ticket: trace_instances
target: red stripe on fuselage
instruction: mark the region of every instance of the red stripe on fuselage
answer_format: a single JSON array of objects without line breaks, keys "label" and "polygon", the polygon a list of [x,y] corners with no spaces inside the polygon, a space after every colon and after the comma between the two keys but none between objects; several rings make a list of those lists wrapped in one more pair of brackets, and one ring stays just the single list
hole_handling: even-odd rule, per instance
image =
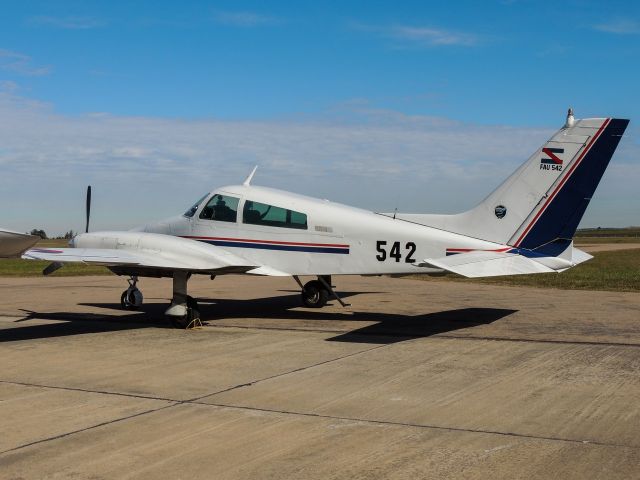
[{"label": "red stripe on fuselage", "polygon": [[603,123],[575,163],[571,167],[565,176],[558,185],[552,194],[550,195],[545,203],[528,226],[515,243],[514,246],[518,247],[524,238],[534,225],[550,203],[581,162],[608,124],[610,123],[611,119],[607,118]]},{"label": "red stripe on fuselage", "polygon": [[465,253],[478,251],[487,252],[504,252],[512,249],[512,247],[505,247],[507,248],[493,249],[479,249],[457,248],[447,248],[446,251],[449,252]]}]

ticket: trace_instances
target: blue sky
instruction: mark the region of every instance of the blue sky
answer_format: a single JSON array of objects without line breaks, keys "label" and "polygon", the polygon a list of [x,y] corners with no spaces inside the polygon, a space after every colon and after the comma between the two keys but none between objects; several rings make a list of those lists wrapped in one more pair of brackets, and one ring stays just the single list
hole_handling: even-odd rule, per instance
[{"label": "blue sky", "polygon": [[82,225],[82,188],[92,182],[96,195],[94,225],[104,228],[129,227],[144,221],[180,212],[202,191],[241,180],[252,164],[260,164],[256,182],[380,210],[451,212],[471,207],[502,180],[562,123],[567,106],[573,106],[578,117],[614,116],[632,119],[631,127],[584,220],[583,225],[638,225],[640,209],[640,132],[634,123],[639,116],[640,5],[635,1],[513,1],[391,2],[219,2],[3,1],[0,37],[0,201],[6,206],[0,224],[22,230],[38,226],[56,233]]}]

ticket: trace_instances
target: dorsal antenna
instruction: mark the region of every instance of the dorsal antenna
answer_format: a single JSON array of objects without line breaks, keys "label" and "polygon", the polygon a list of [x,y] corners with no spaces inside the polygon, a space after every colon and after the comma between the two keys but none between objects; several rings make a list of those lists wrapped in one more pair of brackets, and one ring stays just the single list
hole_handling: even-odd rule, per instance
[{"label": "dorsal antenna", "polygon": [[249,186],[252,179],[258,167],[258,165],[256,165],[248,176],[243,183],[243,185],[248,186]]}]

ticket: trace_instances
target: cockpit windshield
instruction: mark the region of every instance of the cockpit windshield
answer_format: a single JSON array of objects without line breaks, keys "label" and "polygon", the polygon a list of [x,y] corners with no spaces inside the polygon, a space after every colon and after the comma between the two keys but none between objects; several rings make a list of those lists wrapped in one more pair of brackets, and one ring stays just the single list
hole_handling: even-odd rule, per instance
[{"label": "cockpit windshield", "polygon": [[182,215],[189,218],[191,218],[195,214],[200,204],[208,197],[209,193],[208,193],[203,196],[189,209]]}]

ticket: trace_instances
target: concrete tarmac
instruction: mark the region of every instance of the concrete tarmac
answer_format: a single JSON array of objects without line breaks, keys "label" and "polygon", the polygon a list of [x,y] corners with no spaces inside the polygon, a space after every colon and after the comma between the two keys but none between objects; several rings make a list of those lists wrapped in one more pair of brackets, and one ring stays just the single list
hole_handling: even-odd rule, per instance
[{"label": "concrete tarmac", "polygon": [[174,330],[162,316],[172,289],[170,279],[141,279],[145,304],[139,313],[119,310],[119,298],[126,280],[115,277],[0,278],[0,479],[56,478],[278,479],[555,478],[640,478],[640,293],[566,291],[383,278],[335,277],[339,291],[352,306],[345,309],[335,303],[321,310],[300,308],[298,288],[292,280],[226,276],[213,280],[193,277],[189,293],[199,298],[205,327],[192,331]]}]

